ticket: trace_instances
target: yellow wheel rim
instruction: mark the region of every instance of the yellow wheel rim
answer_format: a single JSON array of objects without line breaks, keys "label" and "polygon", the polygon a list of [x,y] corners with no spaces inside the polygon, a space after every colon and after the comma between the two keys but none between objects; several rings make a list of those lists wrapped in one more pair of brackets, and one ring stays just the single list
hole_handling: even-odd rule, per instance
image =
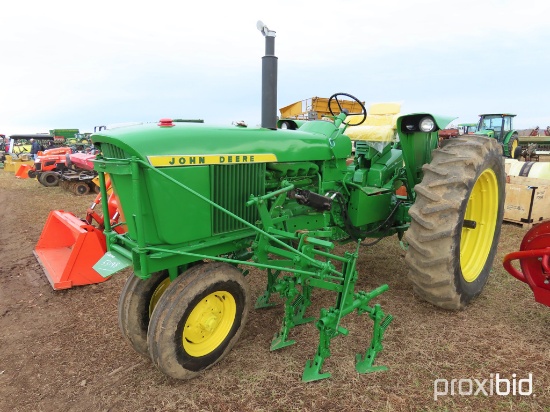
[{"label": "yellow wheel rim", "polygon": [[517,139],[512,142],[512,146],[510,150],[510,156],[511,158],[515,158],[515,150],[517,149],[518,145],[518,141]]},{"label": "yellow wheel rim", "polygon": [[478,178],[474,186],[467,204],[461,236],[460,245],[460,263],[463,277],[466,282],[472,282],[476,280],[484,267],[492,246],[494,234],[496,228],[499,200],[498,183],[497,178],[493,170],[487,168]]},{"label": "yellow wheel rim", "polygon": [[170,285],[171,281],[169,277],[168,277],[162,281],[157,287],[154,291],[149,304],[149,315],[150,317],[158,301],[169,285]]},{"label": "yellow wheel rim", "polygon": [[234,323],[236,316],[236,303],[234,298],[231,293],[224,291],[218,291],[208,295],[199,302],[192,310],[184,326],[183,337],[183,346],[185,350],[190,356],[197,357],[204,356],[215,350],[225,339],[229,333]]}]

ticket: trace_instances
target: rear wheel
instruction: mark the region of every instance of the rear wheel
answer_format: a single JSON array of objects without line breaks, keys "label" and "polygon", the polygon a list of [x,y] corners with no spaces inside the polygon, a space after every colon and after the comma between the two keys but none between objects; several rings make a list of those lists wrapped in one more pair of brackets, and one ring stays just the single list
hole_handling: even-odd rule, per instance
[{"label": "rear wheel", "polygon": [[128,278],[120,296],[118,304],[118,322],[123,335],[133,348],[141,355],[145,357],[149,357],[147,341],[147,333],[151,314],[159,299],[171,282],[167,271],[163,271],[152,274],[150,278],[144,280],[139,278],[133,274]]},{"label": "rear wheel", "polygon": [[171,377],[179,379],[189,379],[194,377],[201,371],[209,368],[225,357],[237,342],[247,320],[250,304],[250,296],[249,287],[241,272],[229,264],[216,262],[193,267],[185,275],[177,278],[159,300],[152,314],[148,335],[149,352],[152,360],[159,370]]},{"label": "rear wheel", "polygon": [[51,187],[58,186],[59,184],[59,175],[55,172],[45,172],[40,175],[38,179],[41,184],[47,187]]},{"label": "rear wheel", "polygon": [[415,187],[416,201],[409,211],[412,221],[406,236],[409,246],[406,261],[409,266],[409,276],[413,283],[415,292],[421,297],[434,305],[448,309],[459,309],[464,307],[481,292],[487,280],[497,249],[504,207],[505,173],[501,146],[493,139],[473,135],[446,141],[441,149],[434,150],[432,163],[423,166],[424,176],[422,182]]},{"label": "rear wheel", "polygon": [[509,157],[514,158],[512,159],[517,159],[519,158],[518,154],[521,154],[521,148],[519,148],[519,140],[518,135],[512,135],[508,143],[508,149]]}]

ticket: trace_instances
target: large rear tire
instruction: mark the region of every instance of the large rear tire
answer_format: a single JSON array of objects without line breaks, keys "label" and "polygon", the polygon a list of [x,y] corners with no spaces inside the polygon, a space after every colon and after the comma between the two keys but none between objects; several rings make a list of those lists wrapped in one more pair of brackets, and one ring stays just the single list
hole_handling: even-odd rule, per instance
[{"label": "large rear tire", "polygon": [[147,342],[147,335],[151,314],[159,299],[166,289],[170,284],[170,279],[167,270],[152,274],[150,278],[144,280],[139,278],[133,274],[128,278],[120,296],[118,304],[118,320],[120,329],[124,337],[139,354],[145,357],[149,358],[149,352]]},{"label": "large rear tire", "polygon": [[515,159],[519,159],[521,153],[521,149],[519,145],[519,139],[518,135],[514,134],[515,135],[512,135],[508,143],[508,149],[509,157]]},{"label": "large rear tire", "polygon": [[154,364],[164,374],[177,379],[189,379],[195,377],[200,371],[210,368],[226,356],[238,340],[246,322],[251,302],[248,284],[239,270],[230,264],[216,262],[193,267],[183,276],[178,277],[160,298],[152,314],[148,334],[149,353]]},{"label": "large rear tire", "polygon": [[406,236],[409,247],[406,257],[414,290],[420,297],[437,306],[447,309],[462,309],[474,298],[480,294],[488,278],[497,249],[504,209],[505,180],[504,163],[501,146],[496,140],[476,135],[469,136],[445,141],[441,149],[434,150],[432,162],[423,166],[424,176],[422,182],[415,187],[416,201],[409,211],[412,221]]}]

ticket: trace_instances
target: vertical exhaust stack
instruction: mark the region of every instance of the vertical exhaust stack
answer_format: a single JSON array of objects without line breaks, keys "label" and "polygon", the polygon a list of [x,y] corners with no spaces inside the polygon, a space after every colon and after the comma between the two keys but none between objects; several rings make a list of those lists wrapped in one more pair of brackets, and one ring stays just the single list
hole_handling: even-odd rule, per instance
[{"label": "vertical exhaust stack", "polygon": [[262,22],[258,20],[257,25],[258,30],[262,33],[265,38],[265,56],[262,57],[262,111],[261,128],[276,129],[277,117],[277,63],[278,58],[274,55],[275,51],[275,40],[276,32],[268,29],[266,25]]}]

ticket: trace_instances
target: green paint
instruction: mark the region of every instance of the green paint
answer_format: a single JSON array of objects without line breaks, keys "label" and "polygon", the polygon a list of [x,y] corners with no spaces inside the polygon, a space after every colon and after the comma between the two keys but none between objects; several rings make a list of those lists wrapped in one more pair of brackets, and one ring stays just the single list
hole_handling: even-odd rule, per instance
[{"label": "green paint", "polygon": [[[358,372],[363,373],[384,369],[373,364],[382,347],[383,335],[392,318],[370,302],[388,289],[386,284],[370,292],[356,291],[359,274],[356,268],[360,241],[366,237],[383,237],[397,233],[400,240],[410,224],[408,211],[414,200],[413,188],[422,178],[422,166],[431,160],[431,152],[437,145],[437,130],[446,126],[451,119],[421,113],[399,117],[397,132],[399,139],[380,150],[364,142],[358,143],[351,159],[352,143],[345,133],[344,114],[336,115],[335,122],[319,121],[306,122],[297,130],[274,130],[247,128],[222,128],[193,123],[179,123],[169,127],[150,124],[103,131],[93,135],[93,142],[103,151],[94,164],[102,180],[104,173],[109,173],[120,202],[128,233],[120,235],[114,232],[107,223],[105,232],[109,253],[95,266],[108,276],[132,262],[136,276],[145,279],[162,270],[168,270],[172,278],[194,262],[207,259],[260,268],[266,271],[266,289],[256,302],[257,309],[270,307],[276,294],[284,303],[284,313],[281,325],[271,344],[271,350],[278,350],[293,344],[292,331],[299,325],[314,321],[319,333],[319,343],[315,356],[305,365],[303,381],[323,379],[331,374],[322,370],[324,362],[330,355],[330,341],[337,336],[348,335],[344,320],[349,313],[367,314],[374,324],[370,345],[356,359]],[[322,289],[335,294],[334,305],[321,310],[317,318],[308,314],[314,289]],[[414,128],[415,122],[428,115],[436,125],[435,130],[426,133]],[[356,241],[357,250],[339,255],[334,252],[336,243]],[[396,196],[396,189],[404,185],[409,190],[406,196]]]}]

